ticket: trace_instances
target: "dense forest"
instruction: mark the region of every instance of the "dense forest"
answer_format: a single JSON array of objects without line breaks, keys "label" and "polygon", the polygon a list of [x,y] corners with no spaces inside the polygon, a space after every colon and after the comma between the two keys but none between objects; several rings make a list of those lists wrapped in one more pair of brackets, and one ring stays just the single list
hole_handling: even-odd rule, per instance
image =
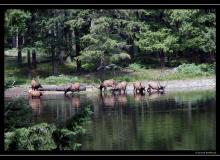
[{"label": "dense forest", "polygon": [[[57,69],[62,65],[68,62],[74,63],[74,67],[72,67],[72,72],[77,73],[93,72],[103,68],[123,68],[129,65],[140,65],[146,68],[153,68],[176,67],[184,63],[193,63],[197,64],[206,63],[212,64],[215,60],[216,56],[216,9],[30,9],[9,9],[5,11],[5,40],[5,50],[16,48],[17,66],[29,68],[33,72],[38,66],[37,64],[45,62],[50,64],[51,70],[49,76],[63,74]],[[46,59],[40,60],[41,55],[46,55]],[[25,55],[25,61],[21,58]]]}]

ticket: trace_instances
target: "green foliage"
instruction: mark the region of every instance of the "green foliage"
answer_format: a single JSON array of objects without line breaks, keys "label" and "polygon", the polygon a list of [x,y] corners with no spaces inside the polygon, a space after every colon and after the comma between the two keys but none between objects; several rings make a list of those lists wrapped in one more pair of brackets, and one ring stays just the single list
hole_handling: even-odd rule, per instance
[{"label": "green foliage", "polygon": [[177,39],[176,37],[172,35],[171,30],[167,28],[163,28],[155,32],[154,31],[146,30],[146,28],[143,28],[142,32],[144,33],[140,34],[140,38],[136,43],[137,46],[144,51],[155,52],[160,52],[162,51],[166,53],[172,53],[177,44]]},{"label": "green foliage", "polygon": [[53,133],[53,138],[57,146],[57,150],[77,150],[81,145],[82,144],[76,143],[75,143],[76,141],[77,133],[69,130],[67,129],[58,129],[54,132]]},{"label": "green foliage", "polygon": [[50,76],[43,80],[44,83],[51,84],[65,84],[77,82],[79,80],[78,77],[74,77],[66,76],[62,74],[58,76]]},{"label": "green foliage", "polygon": [[6,9],[5,16],[5,28],[8,34],[13,35],[17,33],[20,34],[24,34],[26,32],[27,28],[26,24],[29,18],[30,20],[31,16],[29,12],[23,10],[17,9],[8,9],[7,11]]},{"label": "green foliage", "polygon": [[211,75],[211,74],[215,74],[216,72],[216,63],[212,63],[214,64],[200,64],[199,66],[203,72],[205,72]]},{"label": "green foliage", "polygon": [[23,97],[20,97],[15,99],[11,102],[5,102],[4,111],[4,123],[5,131],[10,131],[16,128],[25,127],[26,127],[32,124],[30,122],[32,114],[32,110],[30,106],[29,106],[27,102]]},{"label": "green foliage", "polygon": [[194,63],[192,64],[183,64],[177,67],[177,69],[178,73],[185,74],[190,74],[195,76],[204,75],[210,75],[215,74],[215,64],[205,64],[195,65]]},{"label": "green foliage", "polygon": [[4,89],[7,89],[12,87],[15,83],[16,82],[14,77],[5,77],[4,82]]},{"label": "green foliage", "polygon": [[193,64],[183,64],[177,67],[177,70],[179,73],[188,74],[202,75],[203,73],[201,69],[197,64],[196,66],[193,62]]},{"label": "green foliage", "polygon": [[69,120],[67,127],[68,129],[73,131],[76,132],[83,133],[85,132],[83,128],[80,127],[80,125],[81,125],[89,120],[90,117],[93,113],[90,108],[89,106],[87,107],[83,107],[80,111],[79,113],[78,113],[73,117]]},{"label": "green foliage", "polygon": [[136,63],[131,63],[133,64],[129,64],[128,68],[134,70],[135,71],[139,71],[143,69],[143,65]]},{"label": "green foliage", "polygon": [[58,128],[54,125],[52,124],[42,123],[26,128],[21,128],[13,130],[13,132],[6,132],[5,135],[5,150],[11,151],[12,150],[77,150],[82,145],[76,142],[78,136],[82,134],[85,134],[85,130],[82,126],[85,122],[89,121],[92,112],[89,105],[85,107],[70,120],[67,128]]},{"label": "green foliage", "polygon": [[5,133],[5,150],[49,150],[53,150],[57,147],[56,146],[53,139],[52,138],[52,134],[55,130],[55,126],[46,124],[47,123],[43,123],[27,128],[23,128],[17,129],[13,132],[9,132]]}]

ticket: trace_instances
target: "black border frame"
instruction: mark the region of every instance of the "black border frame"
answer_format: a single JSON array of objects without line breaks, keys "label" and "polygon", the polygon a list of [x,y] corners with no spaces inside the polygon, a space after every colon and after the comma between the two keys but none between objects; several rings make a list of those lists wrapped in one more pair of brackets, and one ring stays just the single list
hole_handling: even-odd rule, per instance
[{"label": "black border frame", "polygon": [[[127,155],[131,156],[135,155],[156,156],[168,156],[172,155],[177,156],[214,156],[219,155],[218,144],[216,141],[216,150],[214,151],[199,150],[197,151],[178,151],[180,150],[174,151],[55,151],[13,151],[15,152],[9,151],[4,151],[4,114],[4,100],[3,104],[0,109],[0,113],[2,113],[2,121],[0,121],[1,130],[0,141],[0,155],[21,155],[19,156],[26,155],[44,155],[53,156],[68,155],[68,156],[72,155],[79,156],[104,155],[108,156],[115,155]],[[210,5],[203,4],[199,5],[195,5],[185,4],[186,5],[168,4],[164,5],[164,4],[153,5],[145,4],[135,4],[137,5],[129,4],[120,4],[122,5],[114,4],[109,5],[97,4],[49,4],[36,5],[30,4],[20,4],[18,5],[0,5],[0,19],[4,22],[4,11],[7,9],[21,9],[25,8],[25,9],[29,8],[46,9],[84,9],[100,9],[98,8],[107,9],[140,9],[145,8],[158,9],[162,8],[175,9],[198,9],[211,8],[216,9],[216,13],[218,13],[217,9],[219,6],[214,5],[210,4]],[[4,32],[0,32],[1,42],[3,45],[0,45],[2,50],[1,59],[4,60],[4,53],[3,55],[4,49]],[[2,30],[4,30],[4,23],[1,23],[0,23]],[[4,67],[4,63],[1,63],[3,69]],[[216,132],[216,140],[218,139],[217,136],[217,129]],[[218,71],[216,71],[216,80],[217,76]],[[218,109],[216,109],[216,114],[218,113]],[[3,97],[4,93],[2,91]],[[218,116],[216,120],[218,121]],[[4,87],[1,89],[4,90]],[[216,69],[218,70],[218,66]],[[216,92],[217,94],[217,87]],[[217,122],[216,123],[217,128]],[[218,20],[218,15],[217,18]]]}]

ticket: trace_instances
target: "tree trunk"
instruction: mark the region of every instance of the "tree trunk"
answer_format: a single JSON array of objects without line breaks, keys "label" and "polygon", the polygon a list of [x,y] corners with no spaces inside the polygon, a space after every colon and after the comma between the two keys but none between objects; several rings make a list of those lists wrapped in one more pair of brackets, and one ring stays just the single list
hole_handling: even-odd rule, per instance
[{"label": "tree trunk", "polygon": [[163,51],[162,51],[159,53],[160,61],[161,68],[164,68],[165,66],[165,55]]},{"label": "tree trunk", "polygon": [[16,39],[16,48],[18,49],[17,62],[18,66],[21,66],[22,64],[22,55],[21,51],[22,39],[20,38],[19,37],[17,32]]},{"label": "tree trunk", "polygon": [[214,54],[210,52],[209,54],[210,60],[211,63],[215,62],[215,58]]},{"label": "tree trunk", "polygon": [[27,52],[27,60],[28,68],[31,68],[31,60],[30,53],[30,49],[28,49]]},{"label": "tree trunk", "polygon": [[16,37],[18,36],[13,36],[12,39],[12,48],[17,48],[17,44],[16,39],[17,41]]},{"label": "tree trunk", "polygon": [[[80,39],[79,35],[80,37],[79,32],[76,28],[74,31],[75,35],[75,50],[76,52],[75,57],[79,56],[80,50]],[[80,72],[81,70],[81,62],[78,60],[76,60],[77,70],[77,72]]]},{"label": "tree trunk", "polygon": [[18,35],[18,31],[16,34],[15,43],[15,47],[18,48],[19,47],[18,43],[19,44],[18,40],[19,41]]},{"label": "tree trunk", "polygon": [[52,50],[52,73],[54,76],[55,72],[55,52],[53,48]]},{"label": "tree trunk", "polygon": [[22,64],[22,56],[21,49],[22,48],[18,47],[18,51],[17,62],[18,66],[21,66]]},{"label": "tree trunk", "polygon": [[37,67],[36,52],[35,49],[33,49],[32,52],[32,63],[33,69],[36,69]]},{"label": "tree trunk", "polygon": [[[40,88],[37,90],[42,91],[65,91],[68,87],[69,89],[69,85],[64,85],[66,86],[48,86],[44,87],[43,85],[43,88]],[[86,90],[86,86],[80,86],[80,90],[79,88],[80,91],[85,91]]]},{"label": "tree trunk", "polygon": [[28,71],[28,78],[31,78],[32,77],[32,73],[31,68],[32,70],[31,62],[31,58],[30,49],[28,49],[27,52],[27,57]]}]

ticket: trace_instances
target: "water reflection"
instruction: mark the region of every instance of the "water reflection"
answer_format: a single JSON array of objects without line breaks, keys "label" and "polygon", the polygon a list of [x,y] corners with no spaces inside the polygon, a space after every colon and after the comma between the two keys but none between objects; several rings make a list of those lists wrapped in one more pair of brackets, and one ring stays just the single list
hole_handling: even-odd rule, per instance
[{"label": "water reflection", "polygon": [[80,106],[80,95],[66,95],[66,97],[70,102],[73,108],[74,107],[79,108]]},{"label": "water reflection", "polygon": [[118,104],[122,107],[126,107],[126,106],[128,102],[128,98],[127,93],[122,93],[124,94],[119,94],[117,97]]},{"label": "water reflection", "polygon": [[77,94],[67,97],[61,97],[55,100],[45,99],[31,99],[29,102],[35,112],[39,116],[33,121],[38,122],[44,122],[55,123],[58,125],[62,125],[82,108],[90,103],[94,113],[92,119],[92,123],[86,126],[87,130],[87,134],[79,139],[82,144],[82,150],[179,150],[215,150],[216,144],[216,115],[215,108],[216,106],[215,91],[211,90],[207,91],[177,92],[169,92],[165,94],[156,93],[141,95],[143,94],[114,94],[110,93],[96,94],[87,94],[83,95]]}]

